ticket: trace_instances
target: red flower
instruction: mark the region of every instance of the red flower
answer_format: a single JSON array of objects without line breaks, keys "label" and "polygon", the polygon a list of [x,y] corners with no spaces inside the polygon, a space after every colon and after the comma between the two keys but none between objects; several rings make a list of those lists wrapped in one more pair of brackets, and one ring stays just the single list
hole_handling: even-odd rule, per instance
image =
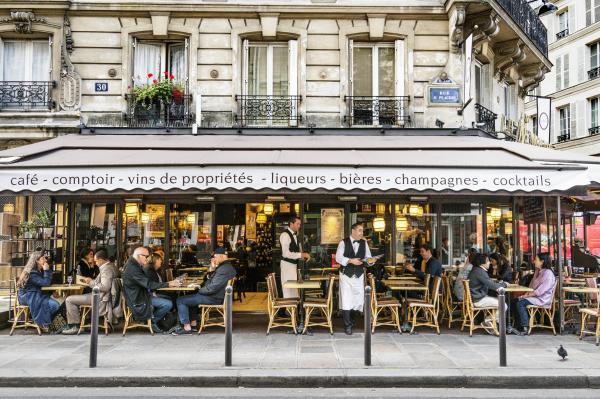
[{"label": "red flower", "polygon": [[174,79],[174,75],[170,75],[169,77],[171,80]]},{"label": "red flower", "polygon": [[153,81],[153,84],[157,84],[158,82],[155,78]]},{"label": "red flower", "polygon": [[168,75],[168,72],[166,71],[162,73],[166,76]]},{"label": "red flower", "polygon": [[148,73],[147,76],[148,78],[152,78],[154,75],[152,73]]}]

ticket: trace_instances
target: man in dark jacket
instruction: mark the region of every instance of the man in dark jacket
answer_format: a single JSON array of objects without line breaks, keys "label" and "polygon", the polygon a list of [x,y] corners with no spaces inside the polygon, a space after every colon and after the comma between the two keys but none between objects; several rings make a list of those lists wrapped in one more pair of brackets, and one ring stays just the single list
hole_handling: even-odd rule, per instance
[{"label": "man in dark jacket", "polygon": [[417,267],[411,264],[407,264],[406,268],[409,272],[414,273],[420,280],[425,281],[425,275],[428,274],[431,276],[429,284],[431,290],[433,288],[434,277],[441,277],[442,273],[442,266],[439,260],[433,257],[431,247],[427,244],[423,244],[420,249],[420,255],[422,259],[421,264],[417,264]]},{"label": "man in dark jacket", "polygon": [[196,324],[198,313],[198,305],[204,304],[211,305],[222,304],[224,301],[226,287],[229,280],[234,278],[236,274],[236,270],[228,259],[225,248],[217,248],[217,249],[211,260],[211,274],[204,285],[194,294],[179,297],[176,302],[181,326],[172,332],[173,335],[187,335],[192,334],[192,323],[190,319]]},{"label": "man in dark jacket", "polygon": [[152,328],[155,333],[159,333],[163,331],[158,327],[157,322],[163,318],[171,309],[173,305],[171,301],[160,297],[154,297],[150,295],[150,291],[165,287],[176,287],[181,284],[178,280],[167,282],[158,283],[148,278],[144,272],[143,267],[147,262],[149,255],[148,249],[144,247],[139,247],[134,250],[133,254],[128,260],[126,264],[122,275],[124,294],[127,304],[132,311],[134,320],[144,321],[152,318]]},{"label": "man in dark jacket", "polygon": [[[474,308],[481,307],[498,307],[498,297],[493,297],[488,295],[488,291],[491,290],[497,291],[499,288],[508,286],[505,282],[498,283],[491,279],[488,273],[490,263],[487,255],[478,253],[474,256],[472,261],[473,267],[468,277],[471,296]],[[482,327],[490,334],[494,334],[493,327],[494,320],[487,319],[482,323]]]}]

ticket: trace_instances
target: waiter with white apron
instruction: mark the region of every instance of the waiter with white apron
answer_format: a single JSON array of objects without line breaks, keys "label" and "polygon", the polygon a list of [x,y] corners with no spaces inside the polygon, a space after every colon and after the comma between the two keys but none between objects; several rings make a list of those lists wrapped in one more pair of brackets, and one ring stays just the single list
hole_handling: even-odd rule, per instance
[{"label": "waiter with white apron", "polygon": [[280,263],[280,272],[283,295],[284,298],[298,298],[298,289],[288,289],[282,287],[286,280],[297,280],[297,267],[300,259],[309,259],[309,254],[301,251],[301,246],[298,240],[298,231],[300,230],[301,222],[300,218],[294,216],[289,219],[288,226],[282,233],[279,238],[282,252],[282,257]]},{"label": "waiter with white apron", "polygon": [[351,235],[339,242],[336,254],[336,261],[341,265],[340,270],[339,284],[340,292],[340,305],[344,322],[345,332],[348,335],[352,335],[353,319],[352,311],[362,311],[364,302],[364,271],[363,266],[366,260],[371,257],[371,253],[367,243],[363,236],[363,224],[356,223],[351,226]]}]

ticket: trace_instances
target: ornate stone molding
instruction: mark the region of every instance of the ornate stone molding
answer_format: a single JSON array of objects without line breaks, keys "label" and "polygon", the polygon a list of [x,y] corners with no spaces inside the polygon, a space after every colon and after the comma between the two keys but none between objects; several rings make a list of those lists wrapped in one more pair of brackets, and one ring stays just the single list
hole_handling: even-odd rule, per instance
[{"label": "ornate stone molding", "polygon": [[510,68],[518,68],[523,62],[526,59],[525,44],[521,39],[517,39],[500,43],[495,46],[494,51],[497,56],[495,64],[495,72],[496,78],[500,81],[506,77]]},{"label": "ornate stone molding", "polygon": [[466,4],[460,4],[455,6],[450,21],[451,34],[450,35],[450,50],[454,53],[458,53],[461,44],[463,40],[464,34],[464,27],[466,20]]},{"label": "ornate stone molding", "polygon": [[480,14],[474,17],[471,21],[473,29],[473,46],[474,48],[480,45],[484,42],[488,42],[500,32],[500,16],[495,11],[491,11],[486,14]]},{"label": "ornate stone molding", "polygon": [[15,32],[22,34],[32,34],[32,23],[46,23],[46,18],[36,17],[34,13],[30,11],[13,11],[10,13],[10,17],[5,17],[0,20],[4,23],[15,23]]},{"label": "ornate stone molding", "polygon": [[530,91],[538,86],[540,82],[544,79],[545,75],[549,70],[543,63],[537,63],[524,66],[519,69],[519,74],[522,81],[522,85],[519,90],[519,95],[524,98],[528,93]]},{"label": "ornate stone molding", "polygon": [[73,50],[74,41],[72,37],[69,18],[65,16],[64,23],[64,36],[61,48],[61,66],[59,92],[59,99],[58,104],[61,110],[72,111],[78,111],[81,106],[81,89],[82,81],[80,76],[76,71],[70,59],[70,54]]}]

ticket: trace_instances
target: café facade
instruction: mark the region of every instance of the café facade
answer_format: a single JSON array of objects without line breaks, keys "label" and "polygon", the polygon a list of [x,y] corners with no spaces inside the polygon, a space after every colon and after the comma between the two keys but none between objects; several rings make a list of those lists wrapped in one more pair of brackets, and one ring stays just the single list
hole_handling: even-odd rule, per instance
[{"label": "caf\u00e9 facade", "polygon": [[62,281],[72,274],[82,247],[103,248],[122,266],[130,247],[140,244],[164,251],[169,268],[205,262],[215,246],[227,246],[247,275],[247,291],[260,290],[265,274],[278,271],[280,250],[277,238],[291,216],[299,216],[303,223],[300,236],[305,250],[312,254],[308,267],[328,267],[340,239],[349,234],[351,223],[362,222],[373,254],[382,256],[381,265],[395,266],[411,260],[421,243],[430,243],[446,267],[463,262],[471,247],[483,252],[501,252],[518,267],[529,267],[536,252],[551,252],[558,266],[570,265],[570,248],[579,231],[576,200],[589,195],[600,185],[600,159],[497,139],[480,130],[441,129],[382,134],[379,129],[355,131],[350,135],[337,131],[271,131],[262,129],[241,135],[232,129],[209,135],[149,135],[87,134],[67,136],[0,152],[0,186],[3,194],[46,195],[52,199],[51,211],[56,214],[52,234],[29,238],[15,237],[14,269],[23,264],[18,254],[42,245],[51,250],[56,271]]}]

